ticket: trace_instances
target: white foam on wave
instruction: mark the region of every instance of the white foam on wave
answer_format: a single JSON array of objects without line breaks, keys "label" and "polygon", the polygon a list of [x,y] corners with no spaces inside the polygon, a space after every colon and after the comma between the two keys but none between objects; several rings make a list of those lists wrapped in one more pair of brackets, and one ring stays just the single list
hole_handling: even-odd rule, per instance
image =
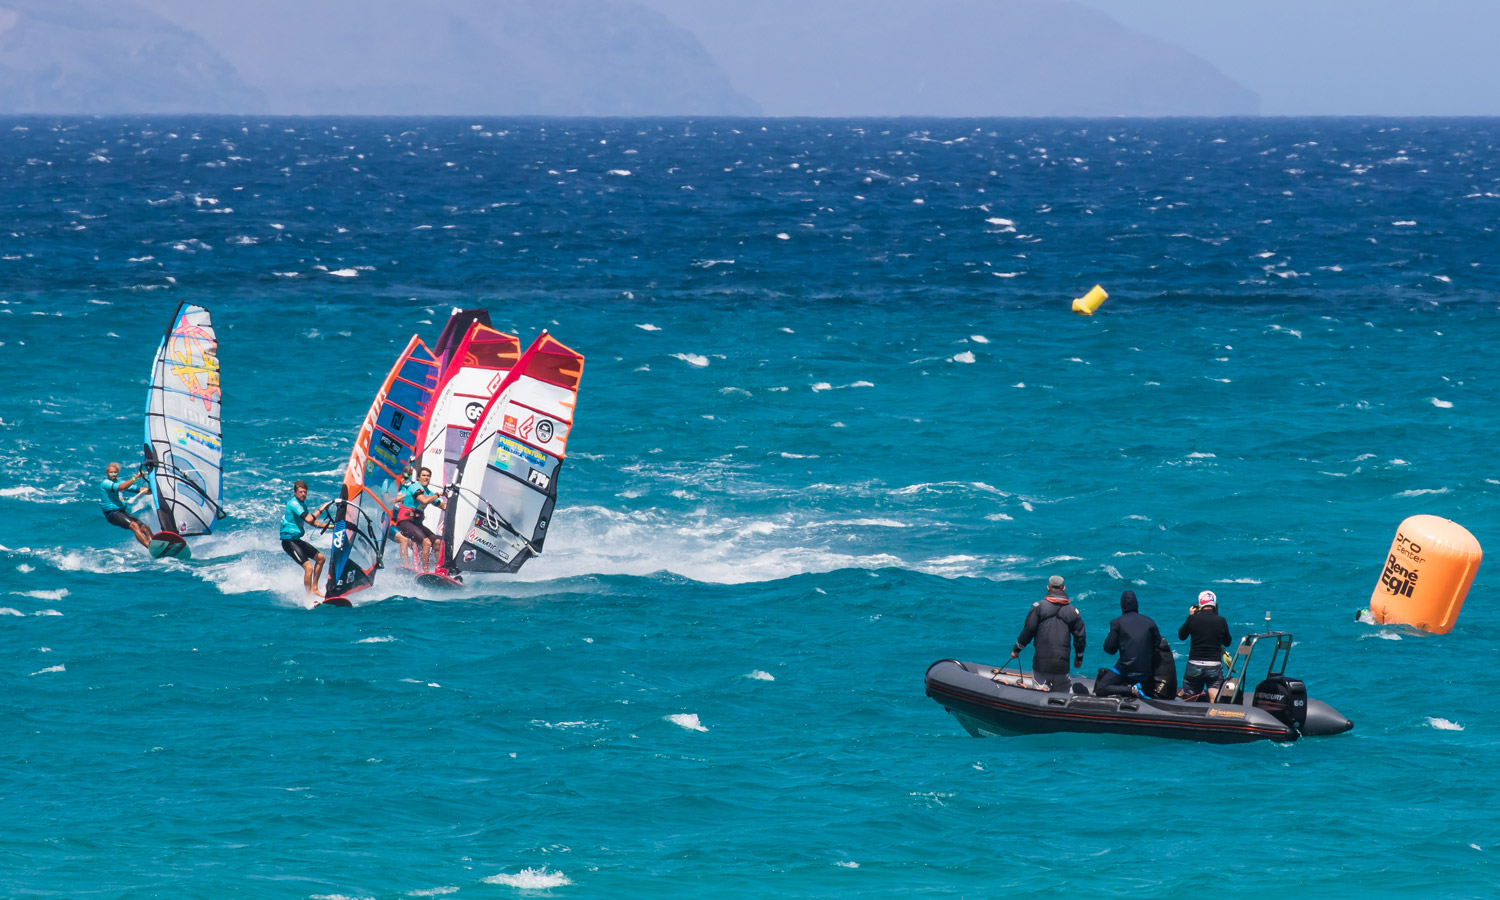
[{"label": "white foam on wave", "polygon": [[42,674],[66,672],[65,665],[58,665],[56,666],[48,667],[32,673],[33,676]]},{"label": "white foam on wave", "polygon": [[633,173],[627,169],[612,169],[607,171],[607,175],[618,177],[628,177]]},{"label": "white foam on wave", "polygon": [[821,528],[831,526],[875,527],[896,528],[905,528],[914,527],[911,523],[885,518],[857,518],[855,519],[846,519],[811,522],[805,527],[812,528]]},{"label": "white foam on wave", "polygon": [[970,351],[964,351],[952,357],[951,361],[958,363],[969,364],[975,363],[976,359],[974,353]]},{"label": "white foam on wave", "polygon": [[33,616],[61,616],[64,614],[59,611],[50,609],[42,609],[34,612]]},{"label": "white foam on wave", "polygon": [[0,488],[0,497],[29,497],[39,495],[40,491],[33,487],[28,485],[21,485],[12,487]]},{"label": "white foam on wave", "polygon": [[364,638],[356,642],[361,644],[372,643],[377,643],[392,642],[396,640],[393,636],[386,635],[388,636],[376,636]]},{"label": "white foam on wave", "polygon": [[526,868],[517,873],[502,873],[484,878],[484,883],[505,885],[524,890],[545,890],[572,884],[571,879],[559,871],[549,871],[543,867],[539,869]]},{"label": "white foam on wave", "polygon": [[836,866],[854,869],[860,868],[859,862],[840,860],[835,862]]},{"label": "white foam on wave", "polygon": [[1192,452],[1187,455],[1187,459],[1211,459],[1216,458],[1216,455],[1212,453]]},{"label": "white foam on wave", "polygon": [[743,677],[751,680],[770,681],[775,681],[775,678],[769,673],[762,670],[754,670]]},{"label": "white foam on wave", "polygon": [[698,715],[694,713],[678,713],[666,716],[665,719],[687,730],[702,732],[707,732],[708,728],[702,725]]},{"label": "white foam on wave", "polygon": [[635,326],[639,329],[649,332],[656,332],[661,330],[661,328],[653,324],[647,323],[642,323]]},{"label": "white foam on wave", "polygon": [[789,240],[790,236],[788,233],[783,232],[776,234],[776,238],[780,240]]},{"label": "white foam on wave", "polygon": [[328,275],[344,278],[354,278],[358,276],[358,272],[354,269],[350,268],[340,268],[342,269],[330,270]]},{"label": "white foam on wave", "polygon": [[1242,577],[1243,578],[1223,579],[1217,579],[1212,583],[1227,584],[1251,584],[1258,585],[1263,583],[1261,579],[1256,578]]},{"label": "white foam on wave", "polygon": [[51,590],[36,590],[24,592],[12,592],[19,595],[35,599],[55,601],[63,599],[69,595],[69,590],[65,588]]},{"label": "white foam on wave", "polygon": [[456,886],[443,886],[434,888],[414,890],[406,892],[406,896],[419,897],[443,896],[457,892],[461,889]]},{"label": "white foam on wave", "polygon": [[1427,717],[1426,721],[1428,725],[1438,730],[1453,731],[1464,731],[1464,726],[1445,718],[1435,717]]},{"label": "white foam on wave", "polygon": [[699,354],[689,353],[678,353],[671,355],[675,358],[685,362],[694,367],[706,367],[710,364],[707,357]]},{"label": "white foam on wave", "polygon": [[969,339],[975,343],[986,344],[990,343],[990,339],[983,335],[977,334],[969,335]]},{"label": "white foam on wave", "polygon": [[1418,496],[1444,494],[1449,493],[1449,488],[1438,488],[1434,489],[1412,489],[1400,492],[1395,496],[1400,497],[1414,497]]},{"label": "white foam on wave", "polygon": [[1438,408],[1447,409],[1452,408],[1454,404],[1450,401],[1443,400],[1435,397],[1429,399],[1433,406]]},{"label": "white foam on wave", "polygon": [[11,616],[24,617],[25,614],[18,610],[7,607],[0,607],[0,616],[7,615]]}]

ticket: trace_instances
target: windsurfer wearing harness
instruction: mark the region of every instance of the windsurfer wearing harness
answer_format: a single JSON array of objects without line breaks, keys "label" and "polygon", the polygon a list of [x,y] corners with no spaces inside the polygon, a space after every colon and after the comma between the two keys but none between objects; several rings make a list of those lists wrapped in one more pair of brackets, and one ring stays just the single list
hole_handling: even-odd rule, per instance
[{"label": "windsurfer wearing harness", "polygon": [[[428,490],[432,470],[423,466],[419,471],[416,479],[403,486],[398,494],[396,516],[398,533],[411,542],[413,566],[422,572],[430,571],[433,552],[433,544],[438,538],[423,522],[424,507],[435,502],[440,508],[447,509],[441,494]],[[420,565],[418,565],[418,546],[421,550]]]},{"label": "windsurfer wearing harness", "polygon": [[1028,643],[1035,639],[1035,653],[1033,663],[1033,674],[1035,679],[1048,685],[1050,690],[1065,690],[1069,689],[1068,664],[1070,636],[1073,647],[1074,667],[1081,666],[1085,647],[1085,627],[1080,613],[1071,603],[1065,591],[1063,577],[1054,575],[1050,577],[1044,599],[1033,604],[1028,614],[1022,631],[1016,642],[1010,657],[1015,660]]},{"label": "windsurfer wearing harness", "polygon": [[284,551],[304,569],[304,586],[310,595],[323,596],[317,587],[325,562],[325,556],[302,538],[305,532],[305,523],[325,530],[332,522],[319,522],[318,517],[328,508],[327,502],[314,513],[308,513],[306,506],[308,487],[305,481],[299,480],[294,483],[293,497],[287,502],[283,520],[280,527],[281,544]]},{"label": "windsurfer wearing harness", "polygon": [[[142,546],[149,547],[152,534],[150,528],[129,512],[125,504],[120,497],[120,491],[125,490],[137,481],[144,479],[144,470],[139,470],[129,478],[122,481],[118,478],[121,467],[118,462],[110,462],[106,468],[106,476],[100,483],[103,515],[110,524],[132,531],[135,537]],[[148,491],[149,487],[143,483],[137,495]]]}]

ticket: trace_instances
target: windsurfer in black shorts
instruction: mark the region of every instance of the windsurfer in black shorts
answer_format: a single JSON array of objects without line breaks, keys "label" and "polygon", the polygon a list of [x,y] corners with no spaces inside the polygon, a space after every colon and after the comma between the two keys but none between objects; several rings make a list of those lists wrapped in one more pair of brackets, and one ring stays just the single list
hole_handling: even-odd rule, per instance
[{"label": "windsurfer in black shorts", "polygon": [[[141,545],[149,547],[152,534],[150,529],[130,512],[120,497],[120,492],[145,477],[143,471],[138,471],[128,479],[120,480],[119,475],[121,467],[118,462],[110,462],[106,468],[106,476],[100,484],[102,499],[102,511],[107,521],[114,525],[132,531]],[[150,489],[143,483],[138,495]]]},{"label": "windsurfer in black shorts", "polygon": [[[423,522],[424,509],[428,504],[437,503],[440,508],[447,509],[441,494],[427,490],[432,471],[424,466],[419,471],[416,479],[403,486],[399,492],[396,514],[398,532],[411,542],[413,566],[421,572],[430,571],[433,543],[439,539]],[[420,563],[418,565],[418,546],[421,550]]]},{"label": "windsurfer in black shorts", "polygon": [[323,596],[317,587],[325,562],[325,556],[302,538],[305,531],[304,524],[320,528],[328,528],[333,523],[318,521],[318,516],[322,514],[329,504],[325,504],[312,514],[308,512],[306,506],[308,487],[305,481],[299,480],[294,483],[293,498],[287,502],[284,517],[280,529],[281,544],[284,551],[304,569],[304,586],[309,594]]}]

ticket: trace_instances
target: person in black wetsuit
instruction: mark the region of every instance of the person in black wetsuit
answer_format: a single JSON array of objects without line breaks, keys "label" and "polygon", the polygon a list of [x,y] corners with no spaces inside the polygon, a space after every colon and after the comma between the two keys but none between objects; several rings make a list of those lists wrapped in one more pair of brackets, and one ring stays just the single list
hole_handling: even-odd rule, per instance
[{"label": "person in black wetsuit", "polygon": [[1182,698],[1187,699],[1201,699],[1204,694],[1210,703],[1214,700],[1224,677],[1222,661],[1223,648],[1228,647],[1232,639],[1226,620],[1218,613],[1216,596],[1213,591],[1206,590],[1200,593],[1197,603],[1190,608],[1188,617],[1178,631],[1179,640],[1191,638],[1189,656],[1182,687]]},{"label": "person in black wetsuit", "polygon": [[1133,693],[1148,694],[1153,672],[1153,655],[1161,640],[1158,627],[1152,619],[1139,613],[1137,596],[1130,590],[1124,590],[1120,599],[1122,614],[1110,622],[1110,629],[1104,643],[1105,653],[1119,653],[1119,658],[1115,666],[1099,670],[1096,680],[1095,693],[1100,696],[1128,695]]},{"label": "person in black wetsuit", "polygon": [[1047,685],[1050,690],[1067,690],[1070,686],[1068,661],[1070,639],[1073,649],[1073,666],[1081,666],[1085,647],[1085,627],[1080,613],[1070,602],[1061,576],[1050,576],[1045,598],[1033,604],[1011,654],[1010,659],[1016,659],[1027,644],[1035,640],[1033,675],[1036,680]]}]

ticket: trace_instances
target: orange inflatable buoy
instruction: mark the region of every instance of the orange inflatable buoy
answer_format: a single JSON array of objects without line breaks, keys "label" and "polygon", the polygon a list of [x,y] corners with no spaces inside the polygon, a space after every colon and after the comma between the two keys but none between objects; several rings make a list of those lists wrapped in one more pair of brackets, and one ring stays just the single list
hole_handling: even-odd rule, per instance
[{"label": "orange inflatable buoy", "polygon": [[1482,549],[1473,535],[1462,526],[1450,520],[1430,515],[1415,515],[1402,522],[1388,552],[1379,581],[1370,600],[1370,614],[1376,622],[1409,624],[1428,632],[1445,635],[1453,629],[1482,559]]}]

